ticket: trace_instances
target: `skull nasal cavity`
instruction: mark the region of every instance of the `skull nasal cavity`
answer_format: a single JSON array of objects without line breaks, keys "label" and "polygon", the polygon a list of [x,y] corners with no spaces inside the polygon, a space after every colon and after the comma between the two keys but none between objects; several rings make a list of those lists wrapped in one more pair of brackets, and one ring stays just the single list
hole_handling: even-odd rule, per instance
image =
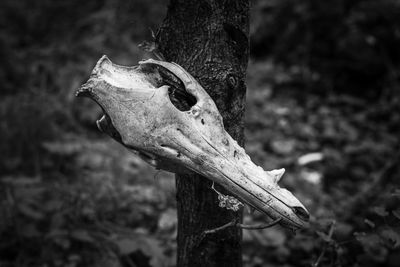
[{"label": "skull nasal cavity", "polygon": [[309,213],[303,208],[301,207],[293,207],[293,210],[296,215],[301,219],[305,221],[309,221],[310,217]]}]

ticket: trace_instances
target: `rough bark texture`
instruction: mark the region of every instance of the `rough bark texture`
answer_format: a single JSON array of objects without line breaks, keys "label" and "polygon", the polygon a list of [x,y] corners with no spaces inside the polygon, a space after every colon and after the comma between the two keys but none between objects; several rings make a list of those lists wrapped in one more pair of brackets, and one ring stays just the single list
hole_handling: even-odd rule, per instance
[{"label": "rough bark texture", "polygon": [[[198,80],[214,100],[224,120],[225,130],[243,146],[243,118],[246,87],[245,82],[245,75],[248,58],[249,6],[248,0],[171,0],[165,20],[157,35],[157,41],[160,52],[164,55],[166,60],[175,62],[181,65]],[[217,194],[211,190],[211,182],[195,173],[191,175],[177,175],[178,235],[178,266],[228,266],[233,267],[242,265],[241,252],[241,230],[232,227],[220,232],[201,238],[201,234],[206,230],[221,226],[235,218],[241,217],[241,213],[236,213],[222,209],[218,207]],[[217,188],[223,192],[222,188]]]}]

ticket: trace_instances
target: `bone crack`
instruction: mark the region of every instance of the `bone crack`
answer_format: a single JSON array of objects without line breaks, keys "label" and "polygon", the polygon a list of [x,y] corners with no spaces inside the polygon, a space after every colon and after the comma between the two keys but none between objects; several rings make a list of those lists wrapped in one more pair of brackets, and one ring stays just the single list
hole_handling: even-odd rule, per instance
[{"label": "bone crack", "polygon": [[239,222],[237,219],[234,219],[230,222],[224,225],[213,229],[206,230],[202,233],[205,235],[209,234],[213,234],[225,229],[229,227],[237,227],[242,229],[253,230],[257,230],[269,228],[276,225],[277,224],[282,220],[282,218],[278,218],[273,221],[265,224],[255,225],[248,225],[240,223]]}]

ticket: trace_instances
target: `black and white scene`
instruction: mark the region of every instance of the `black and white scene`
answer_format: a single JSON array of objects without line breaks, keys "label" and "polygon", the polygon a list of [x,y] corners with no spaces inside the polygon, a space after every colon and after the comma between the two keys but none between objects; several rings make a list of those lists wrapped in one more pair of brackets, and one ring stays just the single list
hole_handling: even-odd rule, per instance
[{"label": "black and white scene", "polygon": [[0,267],[399,267],[400,262],[400,0],[151,0],[0,0]]}]

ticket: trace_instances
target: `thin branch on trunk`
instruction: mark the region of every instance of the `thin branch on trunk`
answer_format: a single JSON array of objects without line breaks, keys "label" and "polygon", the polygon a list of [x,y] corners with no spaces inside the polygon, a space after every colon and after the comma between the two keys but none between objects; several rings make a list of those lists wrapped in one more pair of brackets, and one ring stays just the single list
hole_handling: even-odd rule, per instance
[{"label": "thin branch on trunk", "polygon": [[204,234],[212,234],[232,226],[237,227],[242,229],[253,230],[257,230],[269,228],[276,225],[277,224],[281,221],[281,218],[279,218],[275,220],[266,224],[254,225],[248,225],[240,223],[239,222],[239,221],[235,219],[228,223],[220,227],[204,231]]}]

